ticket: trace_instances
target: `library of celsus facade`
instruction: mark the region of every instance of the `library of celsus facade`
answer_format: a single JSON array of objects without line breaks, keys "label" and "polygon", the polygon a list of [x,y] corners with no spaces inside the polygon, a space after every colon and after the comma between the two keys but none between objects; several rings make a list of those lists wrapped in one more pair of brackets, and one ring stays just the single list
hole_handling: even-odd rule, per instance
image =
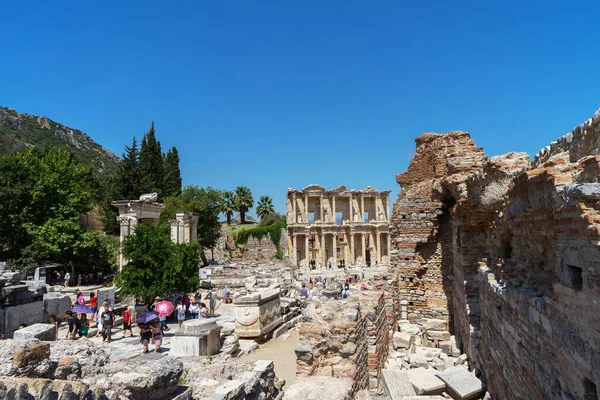
[{"label": "library of celsus facade", "polygon": [[310,185],[301,190],[287,189],[287,222],[289,256],[295,266],[308,267],[312,259],[316,267],[347,265],[371,265],[388,264],[391,246],[389,231],[389,191],[379,191],[368,187],[362,190],[348,190],[344,185],[330,191],[318,185]]}]

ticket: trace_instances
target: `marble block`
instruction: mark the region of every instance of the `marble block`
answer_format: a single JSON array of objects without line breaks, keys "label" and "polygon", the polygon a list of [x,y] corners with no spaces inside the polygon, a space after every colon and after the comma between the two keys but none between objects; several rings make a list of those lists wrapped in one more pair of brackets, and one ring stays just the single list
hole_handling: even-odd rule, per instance
[{"label": "marble block", "polygon": [[282,322],[280,306],[280,292],[276,289],[267,289],[258,292],[234,298],[236,329],[236,333],[241,337],[258,337],[269,333],[279,326]]}]

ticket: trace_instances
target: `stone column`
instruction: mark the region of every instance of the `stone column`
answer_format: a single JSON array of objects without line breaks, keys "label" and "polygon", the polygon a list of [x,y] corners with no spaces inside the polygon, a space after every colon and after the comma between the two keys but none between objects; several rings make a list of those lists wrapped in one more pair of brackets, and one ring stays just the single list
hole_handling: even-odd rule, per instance
[{"label": "stone column", "polygon": [[355,264],[356,259],[355,256],[355,233],[351,231],[350,234],[350,244],[351,260],[351,264]]},{"label": "stone column", "polygon": [[378,230],[376,233],[376,250],[377,254],[376,256],[376,260],[378,263],[381,262],[381,256],[380,258],[381,252],[381,242],[380,238],[381,234]]},{"label": "stone column", "polygon": [[336,195],[332,196],[332,207],[333,223],[337,225],[336,213],[336,209],[335,196]]},{"label": "stone column", "polygon": [[[137,218],[127,216],[123,217],[116,217],[120,225],[120,240],[121,246],[125,238],[133,234],[137,225]],[[124,257],[120,249],[119,258],[119,263],[120,271],[122,270],[123,266],[127,264],[128,260],[124,258]]]},{"label": "stone column", "polygon": [[293,218],[293,223],[298,223],[297,218],[297,199],[296,192],[293,192],[292,199]]},{"label": "stone column", "polygon": [[321,249],[321,253],[322,267],[327,267],[327,263],[325,245],[325,233],[323,232],[322,231],[320,237]]},{"label": "stone column", "polygon": [[293,246],[292,244],[293,249],[293,253],[292,260],[294,261],[294,265],[296,266],[298,265],[297,254],[297,237],[296,233],[292,233],[292,240]]},{"label": "stone column", "polygon": [[308,196],[309,195],[305,194],[304,212],[305,223],[309,223],[308,214]]},{"label": "stone column", "polygon": [[320,198],[320,213],[319,218],[320,222],[325,222],[324,219],[324,214],[323,199],[323,195],[321,195]]},{"label": "stone column", "polygon": [[388,231],[387,236],[387,249],[388,263],[390,262],[391,252],[391,235]]},{"label": "stone column", "polygon": [[364,203],[364,195],[361,195],[361,202],[360,209],[361,207],[360,217],[360,221],[363,222],[364,222],[364,216],[365,212]]},{"label": "stone column", "polygon": [[362,259],[365,264],[366,262],[366,233],[361,233],[361,240]]},{"label": "stone column", "polygon": [[353,212],[352,195],[350,195],[349,198],[349,221],[352,222],[354,221]]},{"label": "stone column", "polygon": [[333,234],[332,242],[333,250],[332,248],[333,260],[333,265],[336,266],[337,266],[337,234],[335,231]]},{"label": "stone column", "polygon": [[305,234],[305,267],[308,267],[308,263],[310,259],[309,254],[309,235],[307,234]]}]

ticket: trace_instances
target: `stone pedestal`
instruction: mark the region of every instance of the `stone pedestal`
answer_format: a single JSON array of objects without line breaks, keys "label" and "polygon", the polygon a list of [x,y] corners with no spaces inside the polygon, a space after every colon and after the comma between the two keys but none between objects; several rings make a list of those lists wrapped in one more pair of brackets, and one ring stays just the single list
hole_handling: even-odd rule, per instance
[{"label": "stone pedestal", "polygon": [[268,334],[282,323],[280,308],[280,294],[279,290],[273,289],[267,289],[259,292],[238,297],[234,299],[236,324],[236,332],[241,337],[259,337]]},{"label": "stone pedestal", "polygon": [[220,352],[220,328],[214,319],[199,319],[197,320],[188,320],[183,323],[181,333],[173,337],[171,341],[171,345],[170,354],[176,356],[210,356]]}]

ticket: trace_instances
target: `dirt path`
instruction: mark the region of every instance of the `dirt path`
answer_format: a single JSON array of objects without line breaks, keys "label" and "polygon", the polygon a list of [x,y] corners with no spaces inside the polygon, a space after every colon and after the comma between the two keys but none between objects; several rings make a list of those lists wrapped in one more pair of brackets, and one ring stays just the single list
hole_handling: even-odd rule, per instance
[{"label": "dirt path", "polygon": [[274,362],[275,372],[278,378],[287,380],[284,389],[296,381],[296,357],[294,349],[299,340],[297,329],[293,329],[289,332],[289,336],[285,335],[276,339],[273,339],[264,344],[260,345],[258,349],[252,353],[241,358],[240,361],[272,360]]}]

